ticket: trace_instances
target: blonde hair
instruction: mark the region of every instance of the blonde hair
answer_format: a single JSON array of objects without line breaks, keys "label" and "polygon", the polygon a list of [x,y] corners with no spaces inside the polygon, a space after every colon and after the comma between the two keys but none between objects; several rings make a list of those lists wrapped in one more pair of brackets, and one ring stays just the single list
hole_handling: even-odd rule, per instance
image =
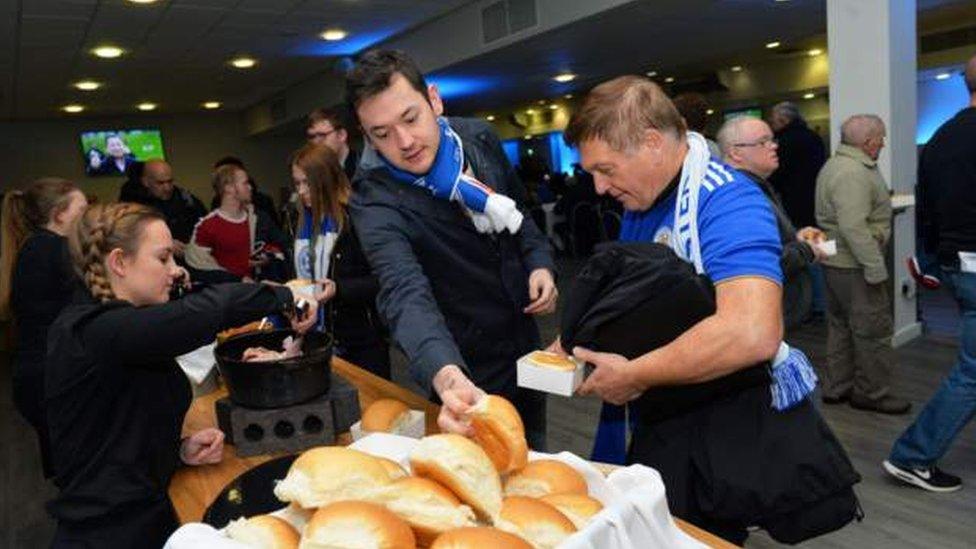
[{"label": "blonde hair", "polygon": [[2,206],[0,234],[0,289],[0,320],[6,321],[11,319],[12,312],[10,308],[13,274],[19,252],[27,238],[44,227],[51,219],[52,215],[59,213],[68,207],[71,201],[71,193],[79,190],[72,181],[52,177],[35,180],[23,189],[10,191],[5,195]]},{"label": "blonde hair", "polygon": [[225,164],[216,168],[212,175],[211,180],[212,187],[215,193],[215,197],[219,201],[223,195],[223,191],[226,186],[234,184],[234,176],[238,171],[247,175],[247,171],[243,167],[233,164]]},{"label": "blonde hair", "polygon": [[120,249],[127,255],[136,254],[146,223],[155,220],[165,221],[162,215],[155,210],[143,205],[127,203],[113,204],[92,206],[80,218],[69,238],[69,244],[75,268],[94,298],[104,302],[115,299],[105,264],[106,257],[115,249]]},{"label": "blonde hair", "polygon": [[[289,166],[296,166],[306,174],[311,200],[311,206],[313,226],[313,239],[318,233],[318,227],[327,215],[335,221],[338,231],[341,232],[346,222],[345,206],[348,202],[351,195],[351,185],[340,164],[336,153],[326,146],[309,143],[297,150],[290,159]],[[299,228],[304,222],[304,208],[300,208]]]},{"label": "blonde hair", "polygon": [[656,83],[642,77],[629,75],[619,77],[599,85],[587,94],[580,108],[572,117],[565,131],[565,140],[570,145],[578,145],[585,141],[596,139],[603,141],[616,151],[627,152],[635,150],[643,141],[647,130],[652,129],[671,134],[681,140],[687,130],[686,123],[672,102]]}]

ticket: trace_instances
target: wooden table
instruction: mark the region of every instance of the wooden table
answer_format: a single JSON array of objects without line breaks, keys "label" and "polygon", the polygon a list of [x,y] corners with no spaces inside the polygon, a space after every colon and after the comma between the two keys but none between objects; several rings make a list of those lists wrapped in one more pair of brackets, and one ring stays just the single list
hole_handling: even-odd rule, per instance
[{"label": "wooden table", "polygon": [[[249,469],[279,456],[274,454],[249,457],[238,457],[232,445],[228,444],[224,446],[223,459],[219,464],[180,468],[174,476],[169,487],[169,494],[181,523],[201,521],[206,509],[232,480]],[[439,432],[436,422],[439,407],[416,394],[387,380],[374,375],[339,358],[333,358],[332,365],[333,371],[353,384],[359,391],[360,406],[364,409],[375,400],[382,398],[395,398],[407,404],[410,408],[426,411],[427,433]],[[209,427],[217,426],[213,403],[227,395],[225,387],[212,393],[196,398],[192,403],[184,422],[184,435]],[[688,534],[711,547],[730,548],[735,546],[697,527],[675,518],[677,525]],[[594,463],[605,474],[615,469],[613,465]],[[351,438],[347,432],[339,438],[342,445],[352,443]]]}]

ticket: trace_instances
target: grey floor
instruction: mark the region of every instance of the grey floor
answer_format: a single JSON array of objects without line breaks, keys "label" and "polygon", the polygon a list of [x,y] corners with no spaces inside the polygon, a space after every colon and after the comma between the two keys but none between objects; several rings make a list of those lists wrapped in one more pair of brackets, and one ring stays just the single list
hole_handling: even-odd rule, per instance
[{"label": "grey floor", "polygon": [[[823,408],[823,413],[847,449],[863,480],[856,488],[866,514],[865,521],[801,545],[810,548],[976,548],[976,532],[971,521],[976,520],[976,428],[971,423],[960,436],[941,464],[945,469],[961,476],[967,484],[962,491],[951,494],[934,494],[896,484],[881,472],[880,462],[886,455],[892,442],[911,420],[911,416],[891,417],[856,411],[842,405]],[[44,512],[43,503],[52,496],[53,490],[41,477],[33,433],[16,413],[11,402],[9,356],[0,354],[0,441],[4,441],[0,453],[0,548],[38,548],[48,546],[54,527]],[[898,350],[894,390],[915,402],[916,411],[931,395],[942,377],[953,364],[955,353],[951,301],[934,293],[924,299],[926,311],[933,310],[938,317],[931,322],[938,330]],[[551,397],[549,408],[549,449],[564,449],[587,457],[595,428],[599,403],[593,399]],[[823,323],[804,326],[788,338],[815,362],[823,359],[826,335]],[[750,537],[746,547],[776,547],[777,543],[760,533]],[[555,316],[541,321],[544,340],[550,341],[555,333]],[[396,357],[395,379],[410,385],[402,357]],[[562,281],[571,280],[576,262],[561,261]]]}]

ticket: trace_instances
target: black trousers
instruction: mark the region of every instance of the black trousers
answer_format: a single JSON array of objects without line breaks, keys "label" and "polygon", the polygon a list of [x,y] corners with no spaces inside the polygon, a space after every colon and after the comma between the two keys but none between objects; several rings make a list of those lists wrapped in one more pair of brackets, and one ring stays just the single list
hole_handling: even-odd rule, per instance
[{"label": "black trousers", "polygon": [[353,364],[387,380],[391,379],[391,365],[389,347],[388,343],[384,340],[379,340],[375,342],[363,345],[344,346],[336,350],[337,355]]},{"label": "black trousers", "polygon": [[46,413],[43,407],[44,389],[44,377],[42,371],[36,372],[19,364],[15,367],[12,383],[12,393],[14,405],[18,411],[35,430],[38,440],[44,478],[51,478],[54,474],[50,446]]},{"label": "black trousers", "polygon": [[51,549],[154,549],[161,548],[172,533],[178,528],[179,524],[169,498],[131,508],[125,511],[108,516],[80,522],[59,521]]}]

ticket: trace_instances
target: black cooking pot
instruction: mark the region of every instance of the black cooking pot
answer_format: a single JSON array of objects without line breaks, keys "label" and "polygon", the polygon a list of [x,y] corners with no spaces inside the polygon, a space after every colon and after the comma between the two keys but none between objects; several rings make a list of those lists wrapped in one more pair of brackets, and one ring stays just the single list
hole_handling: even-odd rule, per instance
[{"label": "black cooking pot", "polygon": [[254,332],[231,337],[216,347],[215,356],[219,370],[227,385],[230,398],[239,405],[254,408],[279,408],[305,402],[329,391],[331,378],[332,339],[330,335],[319,332],[308,332],[303,337],[301,356],[283,360],[264,362],[245,362],[241,360],[244,350],[251,347],[260,347],[280,351],[285,338],[295,334],[291,329],[281,329],[273,331]]}]

